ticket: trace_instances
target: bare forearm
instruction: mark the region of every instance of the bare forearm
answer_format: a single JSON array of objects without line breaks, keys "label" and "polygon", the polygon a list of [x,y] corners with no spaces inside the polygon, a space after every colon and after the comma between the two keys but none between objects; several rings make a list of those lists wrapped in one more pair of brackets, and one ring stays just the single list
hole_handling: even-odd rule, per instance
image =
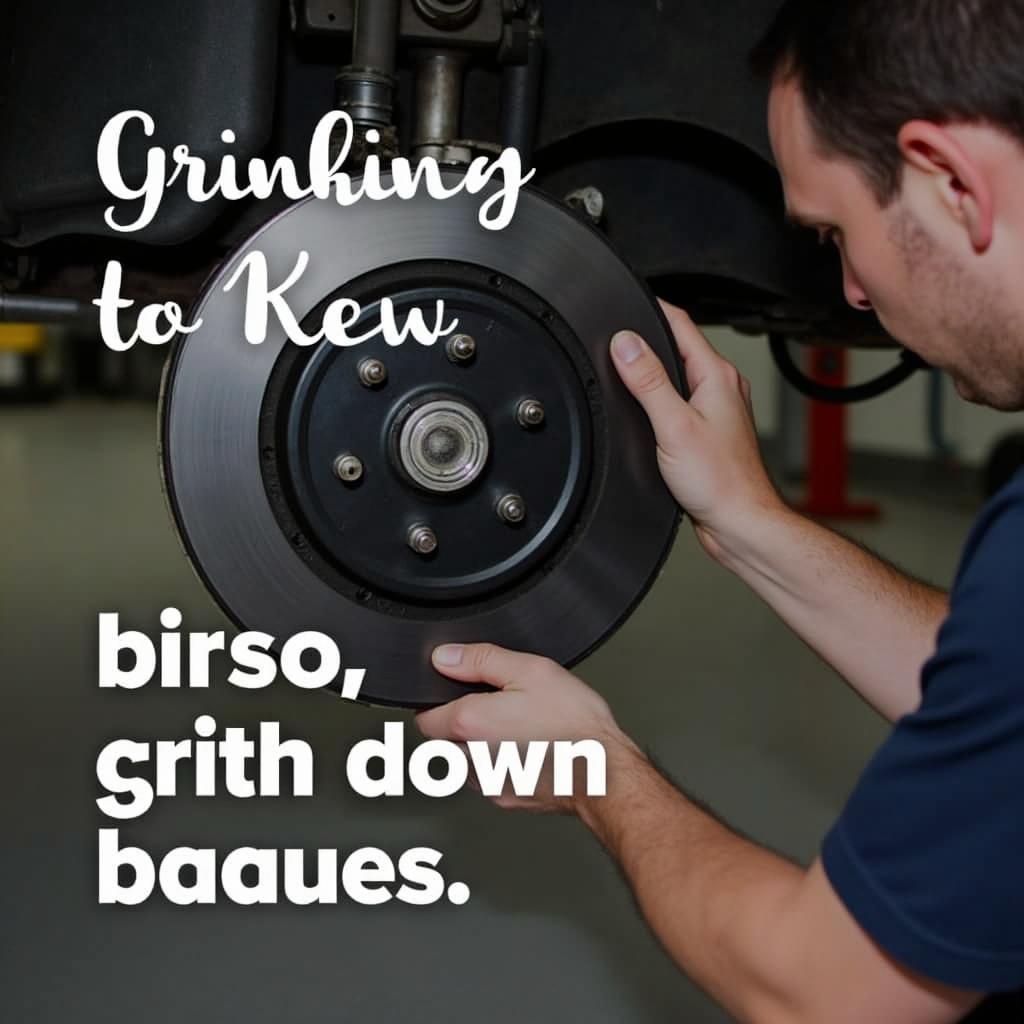
[{"label": "bare forearm", "polygon": [[919,677],[921,667],[934,650],[937,632],[949,609],[946,593],[911,578],[841,536],[783,507],[758,521],[725,549],[721,561],[749,584],[791,628],[840,673],[868,701],[891,720],[915,709],[920,700]]},{"label": "bare forearm", "polygon": [[609,789],[606,797],[588,799],[579,809],[580,817],[621,865],[647,922],[672,958],[697,983],[741,1021],[762,1021],[769,1015],[761,1010],[787,1004],[791,998],[787,990],[794,980],[778,974],[777,937],[772,935],[773,923],[794,899],[804,873],[800,868],[738,836],[684,796],[655,770],[637,749],[630,745],[609,751]]}]

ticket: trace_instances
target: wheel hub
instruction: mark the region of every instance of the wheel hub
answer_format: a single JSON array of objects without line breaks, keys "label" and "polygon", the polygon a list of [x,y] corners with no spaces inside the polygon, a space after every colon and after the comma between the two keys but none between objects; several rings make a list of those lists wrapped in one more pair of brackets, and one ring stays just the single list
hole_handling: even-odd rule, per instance
[{"label": "wheel hub", "polygon": [[[267,461],[279,520],[330,579],[403,608],[415,605],[427,611],[439,602],[468,604],[496,594],[537,571],[574,524],[586,494],[592,460],[592,406],[584,383],[595,373],[582,345],[561,318],[530,290],[474,266],[449,261],[402,264],[347,284],[344,294],[357,297],[364,312],[355,329],[374,322],[381,297],[390,297],[400,328],[411,309],[442,298],[447,316],[459,319],[459,338],[473,340],[472,360],[451,360],[444,339],[433,346],[409,345],[392,350],[381,339],[355,349],[323,346],[310,354],[300,349],[285,350],[274,371],[263,415]],[[355,484],[340,483],[336,467],[341,455],[354,455],[364,468]],[[435,542],[423,552],[408,540],[414,526],[429,529]],[[524,403],[544,407],[544,424],[524,424],[520,414]],[[371,363],[380,367],[382,383],[362,387],[361,370]],[[524,514],[508,516],[503,498],[517,495]]]},{"label": "wheel hub", "polygon": [[408,413],[398,433],[396,446],[399,466],[413,483],[430,492],[447,493],[463,489],[476,481],[486,464],[490,445],[486,424],[470,405],[453,396],[426,401]]}]

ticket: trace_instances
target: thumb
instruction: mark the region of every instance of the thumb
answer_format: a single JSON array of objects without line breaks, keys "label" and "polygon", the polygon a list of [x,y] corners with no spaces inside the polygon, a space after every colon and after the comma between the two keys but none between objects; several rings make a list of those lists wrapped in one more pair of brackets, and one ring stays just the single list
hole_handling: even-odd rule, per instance
[{"label": "thumb", "polygon": [[612,359],[623,382],[648,415],[660,446],[665,448],[679,422],[695,414],[673,385],[660,359],[643,339],[633,331],[620,331],[612,338],[611,349]]},{"label": "thumb", "polygon": [[493,644],[480,643],[476,644],[446,644],[436,648],[432,653],[432,664],[441,674],[462,682],[483,682],[503,690],[532,669],[536,671],[539,662],[545,660],[533,655],[508,650]]}]

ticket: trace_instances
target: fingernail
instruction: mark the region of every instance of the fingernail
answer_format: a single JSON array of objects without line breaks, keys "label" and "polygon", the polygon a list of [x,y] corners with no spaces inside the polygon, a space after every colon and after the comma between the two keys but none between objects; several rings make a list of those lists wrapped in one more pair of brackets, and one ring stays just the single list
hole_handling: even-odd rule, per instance
[{"label": "fingernail", "polygon": [[612,340],[612,350],[615,357],[624,364],[631,364],[641,356],[643,349],[643,343],[639,336],[630,331],[622,331],[615,334]]},{"label": "fingernail", "polygon": [[440,646],[434,649],[433,656],[434,663],[441,666],[458,666],[462,661],[464,646],[450,644]]}]

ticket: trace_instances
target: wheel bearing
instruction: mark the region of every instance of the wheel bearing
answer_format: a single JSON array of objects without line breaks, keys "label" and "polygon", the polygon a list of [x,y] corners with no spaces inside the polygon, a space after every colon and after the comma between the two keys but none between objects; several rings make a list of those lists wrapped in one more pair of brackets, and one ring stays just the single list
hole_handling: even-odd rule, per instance
[{"label": "wheel bearing", "polygon": [[487,463],[490,446],[486,425],[480,415],[469,405],[454,396],[427,401],[407,414],[401,423],[395,446],[401,470],[418,486],[433,493],[445,493],[460,490],[470,485],[477,479]]}]

